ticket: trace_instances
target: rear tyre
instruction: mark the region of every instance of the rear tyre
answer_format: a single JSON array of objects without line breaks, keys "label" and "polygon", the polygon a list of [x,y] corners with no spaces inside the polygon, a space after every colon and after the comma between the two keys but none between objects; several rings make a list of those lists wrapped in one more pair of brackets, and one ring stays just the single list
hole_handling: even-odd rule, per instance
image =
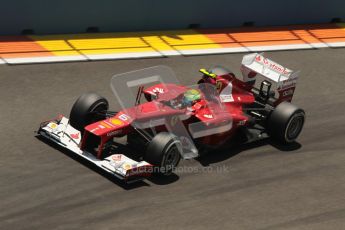
[{"label": "rear tyre", "polygon": [[84,127],[92,123],[105,118],[96,113],[99,112],[108,110],[108,101],[103,97],[95,93],[86,93],[82,95],[76,100],[76,101],[73,106],[70,113],[70,125],[76,129],[82,132],[84,129]]},{"label": "rear tyre", "polygon": [[181,144],[177,137],[169,133],[165,132],[161,132],[155,136],[149,144],[145,156],[145,160],[150,163],[154,166],[154,174],[158,174],[167,176],[171,174],[178,164],[181,158],[180,150],[181,148]]},{"label": "rear tyre", "polygon": [[283,102],[278,105],[268,118],[268,122],[267,126],[268,132],[271,138],[284,144],[290,143],[295,141],[298,137],[302,130],[305,120],[305,112],[301,109],[294,105],[288,102]]}]

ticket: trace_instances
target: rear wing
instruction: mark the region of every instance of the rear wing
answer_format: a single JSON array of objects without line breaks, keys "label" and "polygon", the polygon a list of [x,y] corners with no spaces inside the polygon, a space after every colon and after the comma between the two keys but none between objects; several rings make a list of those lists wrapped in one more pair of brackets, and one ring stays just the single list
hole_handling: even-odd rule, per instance
[{"label": "rear wing", "polygon": [[299,74],[300,71],[294,71],[283,66],[263,56],[263,54],[254,53],[243,56],[241,68],[243,77],[243,81],[249,83],[254,84],[256,79],[256,75],[258,74],[266,79],[271,82],[276,83],[279,94],[278,103],[282,101],[291,101],[296,85]]},{"label": "rear wing", "polygon": [[257,73],[271,81],[278,83],[278,84],[291,79],[295,79],[298,78],[299,71],[293,71],[269,59],[264,57],[262,54],[254,53],[253,54],[249,54],[244,56],[242,60],[242,70],[245,70]]}]

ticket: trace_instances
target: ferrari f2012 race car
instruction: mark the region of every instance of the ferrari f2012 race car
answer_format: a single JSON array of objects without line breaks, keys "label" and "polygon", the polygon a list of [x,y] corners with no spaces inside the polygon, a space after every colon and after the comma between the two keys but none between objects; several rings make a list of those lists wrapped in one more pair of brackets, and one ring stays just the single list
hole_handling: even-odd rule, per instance
[{"label": "ferrari f2012 race car", "polygon": [[[142,71],[131,73],[127,80],[125,75],[113,76],[111,88],[122,106],[122,110],[117,112],[107,110],[109,106],[108,101],[103,97],[95,93],[85,93],[78,98],[72,107],[69,118],[61,115],[55,119],[41,123],[37,133],[47,139],[69,150],[115,176],[127,182],[139,180],[156,173],[166,175],[171,174],[181,159],[189,159],[198,157],[201,149],[216,148],[234,140],[246,143],[268,137],[283,144],[288,144],[295,141],[302,130],[305,120],[305,111],[290,103],[294,93],[299,74],[265,57],[261,54],[253,53],[244,56],[241,65],[242,78],[238,78],[230,70],[219,66],[208,69],[201,69],[202,76],[195,86],[185,86],[180,84],[163,82],[145,87],[146,79],[159,80],[159,71],[170,71],[167,67],[161,66],[149,68]],[[129,156],[117,149],[117,138],[127,137],[128,146],[133,148],[137,154]],[[130,107],[123,87],[138,85],[135,100]],[[149,70],[154,73],[143,80]],[[141,102],[143,94],[146,102]],[[124,83],[121,87],[116,85]]]}]

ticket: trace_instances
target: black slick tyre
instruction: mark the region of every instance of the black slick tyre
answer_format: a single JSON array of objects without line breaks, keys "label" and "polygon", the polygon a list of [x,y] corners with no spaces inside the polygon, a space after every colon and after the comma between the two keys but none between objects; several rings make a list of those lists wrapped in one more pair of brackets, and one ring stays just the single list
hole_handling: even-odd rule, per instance
[{"label": "black slick tyre", "polygon": [[171,174],[178,164],[181,158],[181,144],[177,137],[169,133],[165,132],[161,132],[156,135],[151,141],[148,145],[145,155],[145,160],[150,163],[154,166],[154,174],[158,174],[167,176]]},{"label": "black slick tyre", "polygon": [[271,138],[281,143],[286,144],[293,142],[297,139],[303,128],[305,120],[305,112],[301,109],[294,105],[288,102],[282,102],[274,109],[268,118],[267,123],[267,131]]},{"label": "black slick tyre", "polygon": [[99,112],[108,110],[108,101],[103,97],[95,93],[86,93],[82,95],[76,100],[76,101],[73,106],[70,113],[70,125],[76,129],[82,132],[84,129],[84,127],[92,123],[102,119],[103,118],[96,113]]}]

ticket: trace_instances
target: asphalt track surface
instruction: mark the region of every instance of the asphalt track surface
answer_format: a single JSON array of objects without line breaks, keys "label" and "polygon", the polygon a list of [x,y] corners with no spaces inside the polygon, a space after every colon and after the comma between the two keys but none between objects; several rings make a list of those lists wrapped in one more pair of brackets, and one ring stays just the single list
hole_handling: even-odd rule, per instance
[{"label": "asphalt track surface", "polygon": [[214,152],[198,160],[185,161],[180,164],[203,172],[182,172],[167,179],[154,179],[126,187],[65,151],[53,147],[35,138],[34,132],[40,122],[56,116],[60,113],[69,114],[69,109],[78,95],[90,90],[99,92],[108,98],[113,97],[109,85],[110,77],[114,74],[161,64],[171,66],[183,84],[194,84],[198,78],[198,69],[216,64],[225,65],[238,74],[242,54],[219,55],[97,62],[8,66],[0,65],[0,138],[1,142],[0,169],[0,229],[258,229],[262,230],[297,229],[344,229],[345,223],[345,83],[345,49],[323,49],[319,50],[275,52],[265,53],[268,57],[293,69],[303,70],[293,102],[306,110],[307,121],[298,142],[290,147],[275,146],[268,141],[261,141],[245,148],[237,147],[223,151]]}]

